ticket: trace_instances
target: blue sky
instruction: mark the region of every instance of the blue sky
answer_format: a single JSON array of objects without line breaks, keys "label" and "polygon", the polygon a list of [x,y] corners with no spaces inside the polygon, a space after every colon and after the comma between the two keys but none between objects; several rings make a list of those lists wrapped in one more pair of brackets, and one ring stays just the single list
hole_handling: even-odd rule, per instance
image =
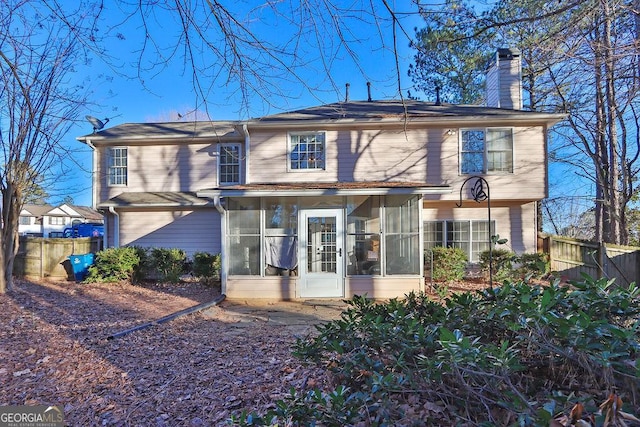
[{"label": "blue sky", "polygon": [[[139,19],[135,18],[120,26],[126,13],[116,2],[105,2],[101,23],[109,34],[104,43],[108,60],[93,57],[90,66],[78,68],[76,79],[85,83],[90,93],[90,105],[73,128],[66,142],[73,149],[75,160],[84,167],[63,183],[66,190],[55,192],[57,200],[69,194],[77,205],[91,205],[91,182],[90,175],[91,151],[74,138],[92,132],[92,127],[84,118],[85,114],[102,119],[110,118],[107,127],[130,122],[157,122],[178,120],[177,112],[185,116],[196,108],[201,112],[206,111],[212,120],[235,120],[344,100],[346,83],[350,83],[349,96],[352,100],[367,99],[367,81],[371,82],[373,99],[394,98],[398,96],[398,85],[391,27],[388,22],[365,22],[367,14],[344,18],[353,23],[345,37],[349,38],[352,54],[337,46],[337,41],[326,34],[322,42],[334,52],[329,59],[331,63],[323,62],[314,48],[312,39],[306,51],[301,51],[300,56],[310,59],[297,73],[304,83],[294,81],[290,76],[273,80],[282,91],[282,95],[266,92],[253,95],[243,101],[238,92],[238,84],[221,77],[216,80],[203,78],[201,84],[209,90],[204,104],[194,89],[190,68],[185,67],[182,54],[173,55],[172,60],[139,73],[138,60],[144,32]],[[279,43],[287,41],[294,30],[286,20],[275,16],[267,10],[251,10],[250,28],[270,42]],[[182,29],[171,14],[159,10],[153,12],[147,22],[153,42],[164,45],[163,52],[169,52],[177,44]],[[404,96],[411,85],[407,70],[413,54],[406,37],[401,31],[397,38],[402,90]],[[412,36],[414,26],[420,26],[421,19],[416,15],[403,15],[403,26]],[[416,11],[410,0],[397,0],[394,8],[402,12]],[[229,8],[246,13],[251,2],[230,3]],[[143,68],[149,68],[157,56],[150,51],[150,55],[143,57]]]},{"label": "blue sky", "polygon": [[[244,99],[239,95],[237,82],[229,82],[223,74],[216,79],[201,75],[201,84],[207,91],[205,104],[194,89],[191,70],[185,66],[181,50],[174,50],[180,43],[183,32],[174,14],[155,7],[147,16],[149,39],[160,46],[160,55],[174,55],[167,62],[150,50],[141,59],[142,68],[137,66],[145,30],[137,16],[124,22],[129,10],[125,10],[120,2],[105,2],[99,25],[105,38],[100,46],[105,46],[107,59],[94,57],[90,66],[78,68],[76,79],[85,83],[90,93],[90,106],[81,116],[65,141],[74,151],[74,158],[81,167],[74,176],[61,182],[64,191],[55,191],[57,203],[67,194],[79,205],[91,205],[91,150],[74,139],[92,132],[92,126],[84,119],[85,113],[101,119],[109,118],[108,127],[127,122],[157,122],[178,120],[178,113],[186,116],[196,108],[207,113],[214,120],[235,120],[344,100],[346,83],[350,83],[350,100],[367,99],[367,81],[372,82],[372,95],[374,99],[396,98],[398,94],[396,62],[393,52],[393,34],[388,21],[373,22],[366,12],[343,16],[349,25],[344,36],[350,40],[351,55],[337,44],[336,38],[329,33],[323,34],[320,43],[312,37],[312,30],[307,37],[308,45],[301,47],[298,74],[302,82],[287,76],[270,80],[282,91],[281,95],[265,91],[260,95],[260,90],[249,91],[249,97]],[[228,4],[240,20],[266,42],[281,44],[287,42],[297,30],[287,18],[275,16],[270,9],[255,9],[252,5],[261,2],[239,0]],[[412,83],[406,72],[414,57],[406,35],[398,31],[396,44],[398,49],[402,92],[405,96]],[[551,193],[570,193],[569,187],[584,185],[584,181],[551,165]],[[424,25],[419,15],[400,14],[404,30],[413,37],[415,28]],[[417,9],[410,0],[390,2],[396,11],[413,12]],[[324,63],[317,49],[317,42],[334,53],[324,56]],[[200,55],[199,67],[206,66],[210,55]],[[337,3],[348,5],[360,4],[359,0],[341,0]],[[210,32],[209,40],[216,42],[218,35]],[[271,69],[266,75],[276,76],[277,70]],[[389,17],[381,7],[379,15]],[[63,0],[71,5],[77,5],[75,1]],[[562,185],[557,187],[558,176]]]}]

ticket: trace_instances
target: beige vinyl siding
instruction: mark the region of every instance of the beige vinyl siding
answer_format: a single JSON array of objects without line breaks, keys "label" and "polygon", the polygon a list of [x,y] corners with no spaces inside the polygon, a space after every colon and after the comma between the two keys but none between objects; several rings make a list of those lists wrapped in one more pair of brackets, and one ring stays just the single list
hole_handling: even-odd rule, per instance
[{"label": "beige vinyl siding", "polygon": [[212,253],[220,253],[221,246],[220,241],[220,214],[213,208],[193,210],[152,210],[136,211],[124,210],[120,211],[120,246],[131,245],[146,247],[180,248],[186,251],[188,256],[192,256],[195,251],[202,251]]},{"label": "beige vinyl siding", "polygon": [[260,299],[283,300],[290,300],[300,298],[297,289],[298,278],[288,277],[276,277],[260,278],[245,276],[232,276],[227,279],[226,286],[222,291],[226,296],[227,299]]},{"label": "beige vinyl siding", "polygon": [[[288,140],[286,131],[281,132],[262,133],[258,135],[251,134],[251,150],[248,156],[250,174],[247,178],[247,182],[257,183],[266,182],[287,182],[288,175],[287,170],[287,152]],[[309,175],[317,177],[325,173],[321,170],[314,170],[310,172],[300,172],[290,174],[301,177]]]},{"label": "beige vinyl siding", "polygon": [[424,280],[420,277],[360,277],[352,276],[346,278],[345,291],[345,297],[350,298],[356,295],[367,295],[367,297],[377,299],[385,299],[396,298],[414,292],[424,291]]},{"label": "beige vinyl siding", "polygon": [[124,191],[131,192],[176,191],[193,191],[217,186],[217,144],[192,144],[181,143],[170,145],[138,145],[128,146],[128,169],[127,186],[107,186],[108,160],[108,147],[100,147],[99,152],[99,186],[98,193],[100,201],[108,200]]},{"label": "beige vinyl siding", "polygon": [[[347,167],[353,166],[353,180],[358,181],[406,181],[425,182],[427,178],[427,132],[423,130],[414,130],[408,131],[398,130],[385,132],[368,130],[351,133],[351,146],[348,152],[351,163],[340,161]],[[350,171],[341,169],[344,178],[349,178]]]},{"label": "beige vinyl siding", "polygon": [[250,182],[305,182],[309,181],[332,182],[341,181],[345,182],[356,181],[424,181],[426,177],[426,132],[422,130],[407,132],[400,130],[382,132],[378,130],[336,130],[310,129],[316,131],[326,131],[326,170],[288,170],[288,160],[287,153],[289,141],[287,132],[252,133],[252,144],[250,156]]},{"label": "beige vinyl siding", "polygon": [[[265,133],[252,132],[251,164],[249,181],[256,183],[298,182],[317,181],[321,182],[380,181],[417,181],[435,185],[448,184],[455,190],[451,194],[431,197],[442,200],[455,200],[459,198],[459,188],[470,175],[460,175],[459,170],[459,127],[448,128],[377,130],[326,130],[326,170],[289,171],[287,167],[288,136],[286,131]],[[547,176],[544,131],[542,126],[528,127],[513,127],[514,141],[514,173],[492,173],[483,176],[489,181],[492,199],[521,200],[538,200],[546,197],[546,184]],[[455,130],[453,135],[446,134],[449,129]],[[498,127],[511,127],[506,124]]]},{"label": "beige vinyl siding", "polygon": [[[294,277],[276,277],[260,278],[245,276],[232,276],[227,279],[226,287],[223,291],[228,299],[251,299],[290,300],[300,298],[298,285],[300,281]],[[344,297],[350,298],[356,295],[366,295],[370,298],[379,299],[388,299],[414,292],[424,291],[424,280],[420,277],[386,278],[378,277],[374,278],[368,277],[348,277],[345,284]]]},{"label": "beige vinyl siding", "polygon": [[[537,251],[536,213],[536,203],[532,202],[521,205],[515,204],[504,206],[492,206],[491,213],[491,218],[496,224],[496,233],[502,238],[507,238],[508,242],[505,247],[519,253],[532,253]],[[488,220],[488,212],[485,202],[481,208],[457,207],[450,205],[436,208],[430,203],[423,211],[423,221],[462,220]]]},{"label": "beige vinyl siding", "polygon": [[[514,142],[513,152],[514,160],[514,173],[490,173],[481,176],[489,183],[491,200],[538,200],[546,197],[547,170],[544,131],[542,127],[513,128]],[[459,170],[459,129],[452,135],[447,135],[445,130],[432,129],[429,133],[429,149],[427,169],[428,173],[427,178],[427,183],[446,183],[454,189],[452,193],[438,196],[438,200],[460,200],[460,188],[466,179],[474,175],[460,175]],[[470,198],[470,184],[463,192],[463,197]],[[435,197],[426,196],[430,199],[435,199]]]}]

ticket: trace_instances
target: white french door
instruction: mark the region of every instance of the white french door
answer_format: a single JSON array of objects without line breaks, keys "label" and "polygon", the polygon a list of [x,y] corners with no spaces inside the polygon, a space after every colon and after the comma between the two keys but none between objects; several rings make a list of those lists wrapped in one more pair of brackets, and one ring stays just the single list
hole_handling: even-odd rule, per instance
[{"label": "white french door", "polygon": [[299,273],[300,297],[336,298],[344,296],[344,244],[343,213],[341,209],[310,209],[301,211],[301,224],[302,228],[300,235]]}]

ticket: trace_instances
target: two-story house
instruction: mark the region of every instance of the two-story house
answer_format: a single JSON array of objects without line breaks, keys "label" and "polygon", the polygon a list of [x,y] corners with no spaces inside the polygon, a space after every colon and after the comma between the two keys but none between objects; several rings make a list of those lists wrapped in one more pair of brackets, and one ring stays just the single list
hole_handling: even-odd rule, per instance
[{"label": "two-story house", "polygon": [[[537,239],[537,203],[547,195],[547,162],[546,139],[549,128],[564,116],[521,110],[520,58],[517,51],[500,50],[488,75],[488,107],[421,102],[412,100],[348,101],[242,121],[125,124],[77,138],[94,149],[94,201],[106,215],[106,246],[136,245],[184,248],[187,252],[204,251],[222,254],[222,289],[228,298],[331,298],[365,294],[377,298],[393,297],[424,288],[423,253],[428,246],[445,245],[461,247],[476,262],[480,252],[488,248],[492,233],[505,237],[516,252],[535,252]],[[487,202],[471,201],[472,185],[462,185],[473,176],[483,177],[490,186],[491,224],[488,220]]]}]

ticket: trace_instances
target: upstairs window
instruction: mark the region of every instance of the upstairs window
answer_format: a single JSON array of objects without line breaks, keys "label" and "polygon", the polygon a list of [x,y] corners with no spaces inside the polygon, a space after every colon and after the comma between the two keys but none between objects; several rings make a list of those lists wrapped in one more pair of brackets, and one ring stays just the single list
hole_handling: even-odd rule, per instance
[{"label": "upstairs window", "polygon": [[108,178],[108,185],[113,186],[127,186],[127,164],[127,148],[123,147],[115,147],[109,149]]},{"label": "upstairs window", "polygon": [[309,170],[316,169],[323,170],[325,167],[325,132],[308,132],[310,133],[292,134],[289,135],[290,142],[289,155],[289,164],[290,170]]},{"label": "upstairs window", "polygon": [[219,183],[225,185],[240,184],[241,151],[241,148],[239,144],[224,144],[220,146],[219,165]]},{"label": "upstairs window", "polygon": [[513,133],[511,129],[499,128],[489,128],[487,129],[465,129],[461,130],[461,147],[460,159],[461,163],[460,170],[462,174],[490,173],[494,172],[513,173]]}]

